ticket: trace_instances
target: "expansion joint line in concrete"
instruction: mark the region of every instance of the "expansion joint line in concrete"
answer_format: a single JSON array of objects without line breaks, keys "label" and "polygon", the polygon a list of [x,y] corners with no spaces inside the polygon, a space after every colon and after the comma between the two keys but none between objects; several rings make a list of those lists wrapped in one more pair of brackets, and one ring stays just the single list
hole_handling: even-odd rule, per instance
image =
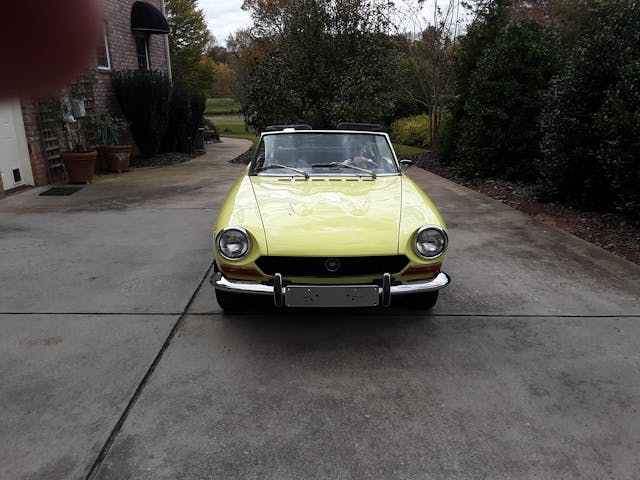
[{"label": "expansion joint line in concrete", "polygon": [[[448,314],[444,313],[440,314],[421,314],[418,312],[397,312],[390,313],[381,311],[380,316],[395,318],[417,317],[421,316],[427,318],[494,318],[517,319],[525,319],[529,318],[536,319],[609,319],[636,318],[640,318],[640,314],[613,314],[593,315],[571,314],[490,314]],[[225,316],[229,314],[221,311],[212,311],[208,312],[192,312],[187,315],[191,317],[200,316]],[[254,312],[248,311],[243,314],[244,317],[259,316],[266,315],[261,312]],[[354,318],[362,315],[355,312]]]},{"label": "expansion joint line in concrete", "polygon": [[109,452],[129,415],[150,379],[176,334],[187,316],[188,311],[209,274],[213,264],[211,264],[200,281],[180,316],[176,321],[160,349],[135,391],[111,432],[94,462],[86,475],[86,480],[91,480],[95,479],[104,460]]},{"label": "expansion joint line in concrete", "polygon": [[[640,314],[491,314],[451,313],[431,313],[421,314],[417,311],[411,312],[389,312],[381,311],[380,316],[391,317],[422,316],[432,318],[511,318],[515,319],[526,318],[538,318],[543,319],[547,318],[570,319],[593,318],[597,319],[626,318],[640,318]],[[221,311],[189,312],[138,312],[134,313],[130,312],[19,312],[21,311],[9,312],[0,312],[0,318],[3,316],[14,316],[18,315],[31,316],[65,315],[70,316],[80,315],[85,316],[185,316],[189,317],[198,316],[218,316],[229,315]],[[248,311],[243,315],[247,316],[264,315],[264,313],[259,313]]]},{"label": "expansion joint line in concrete", "polygon": [[76,316],[74,315],[90,316],[94,316],[98,317],[103,316],[126,316],[130,317],[151,316],[180,316],[185,312],[134,312],[136,313],[128,312],[66,312],[62,311],[54,312],[24,312],[16,311],[14,312],[8,311],[6,312],[0,312],[0,316],[7,315],[42,316],[59,315]]}]

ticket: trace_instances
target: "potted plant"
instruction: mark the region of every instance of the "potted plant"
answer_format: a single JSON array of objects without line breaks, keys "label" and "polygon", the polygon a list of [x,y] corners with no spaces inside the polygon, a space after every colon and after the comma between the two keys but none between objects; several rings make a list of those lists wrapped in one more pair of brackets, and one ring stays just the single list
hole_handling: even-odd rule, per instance
[{"label": "potted plant", "polygon": [[71,115],[70,119],[65,119],[63,129],[63,135],[65,146],[65,150],[61,155],[68,177],[70,183],[90,183],[93,177],[97,155],[97,151],[93,146],[91,131],[91,119],[86,117],[76,120]]},{"label": "potted plant", "polygon": [[107,115],[101,115],[96,121],[96,130],[97,138],[100,148],[101,158],[104,166],[107,170],[120,173],[129,170],[129,164],[131,149],[131,144],[125,142],[128,131],[128,124],[122,117]]}]

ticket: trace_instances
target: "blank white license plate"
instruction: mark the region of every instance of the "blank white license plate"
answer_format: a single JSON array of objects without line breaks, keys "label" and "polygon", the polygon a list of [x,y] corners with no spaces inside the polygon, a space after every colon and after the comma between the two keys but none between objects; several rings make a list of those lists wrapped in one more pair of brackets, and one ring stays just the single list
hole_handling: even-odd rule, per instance
[{"label": "blank white license plate", "polygon": [[287,286],[285,296],[285,305],[291,307],[356,307],[377,306],[379,302],[378,286]]}]

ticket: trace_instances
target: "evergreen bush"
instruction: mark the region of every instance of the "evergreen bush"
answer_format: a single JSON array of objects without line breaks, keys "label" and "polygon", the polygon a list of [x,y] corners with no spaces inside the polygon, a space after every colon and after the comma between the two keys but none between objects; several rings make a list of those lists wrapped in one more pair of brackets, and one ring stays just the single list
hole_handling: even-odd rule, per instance
[{"label": "evergreen bush", "polygon": [[541,145],[543,155],[537,166],[540,172],[539,191],[542,200],[559,200],[583,207],[607,210],[617,205],[627,212],[634,209],[638,180],[629,182],[623,181],[624,174],[637,179],[637,128],[625,123],[637,117],[637,80],[631,77],[637,71],[635,65],[640,59],[640,3],[636,0],[623,0],[612,3],[600,17],[592,19],[599,24],[592,34],[582,38],[571,53],[562,71],[554,80],[547,96],[541,123],[543,134]]},{"label": "evergreen bush", "polygon": [[537,177],[533,162],[539,155],[540,130],[539,121],[545,94],[552,76],[557,72],[559,64],[557,36],[548,28],[533,20],[519,20],[508,24],[498,36],[495,43],[486,49],[470,79],[469,94],[464,104],[464,117],[461,123],[460,136],[456,150],[455,162],[462,172],[470,176],[495,177],[513,180],[532,181]]},{"label": "evergreen bush", "polygon": [[181,82],[175,82],[172,89],[170,119],[164,141],[164,150],[186,153],[191,153],[192,149],[192,144],[198,129],[202,126],[203,113],[206,105],[206,97],[192,88]]},{"label": "evergreen bush", "polygon": [[197,91],[193,91],[190,97],[191,119],[190,117],[191,131],[191,135],[193,139],[196,134],[198,129],[204,125],[203,120],[204,111],[206,107],[206,96],[201,93]]},{"label": "evergreen bush", "polygon": [[161,72],[142,70],[129,70],[113,72],[112,81],[116,98],[129,124],[135,142],[143,155],[150,156],[157,154],[161,150],[162,140],[168,124],[171,92],[171,84],[167,75]]},{"label": "evergreen bush", "polygon": [[601,136],[600,148],[596,154],[615,193],[614,202],[616,208],[620,211],[640,219],[640,59],[621,68],[620,73],[620,80],[609,88],[603,106],[600,111],[596,123]]},{"label": "evergreen bush", "polygon": [[179,82],[175,82],[173,86],[170,105],[170,113],[169,122],[164,141],[164,150],[186,153],[191,153],[192,134],[191,115],[191,90],[186,84]]}]

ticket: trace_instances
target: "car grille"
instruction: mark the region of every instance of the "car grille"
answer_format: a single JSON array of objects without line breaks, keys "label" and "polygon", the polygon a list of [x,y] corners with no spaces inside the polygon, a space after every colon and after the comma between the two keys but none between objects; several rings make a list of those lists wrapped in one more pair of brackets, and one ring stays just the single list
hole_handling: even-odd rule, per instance
[{"label": "car grille", "polygon": [[[407,257],[402,255],[394,256],[337,257],[299,257],[277,256],[262,256],[255,261],[257,265],[266,275],[273,275],[278,272],[284,276],[315,277],[339,277],[380,275],[387,273],[395,274],[405,268],[409,261]],[[340,261],[337,270],[332,271],[337,265],[335,260]]]}]

